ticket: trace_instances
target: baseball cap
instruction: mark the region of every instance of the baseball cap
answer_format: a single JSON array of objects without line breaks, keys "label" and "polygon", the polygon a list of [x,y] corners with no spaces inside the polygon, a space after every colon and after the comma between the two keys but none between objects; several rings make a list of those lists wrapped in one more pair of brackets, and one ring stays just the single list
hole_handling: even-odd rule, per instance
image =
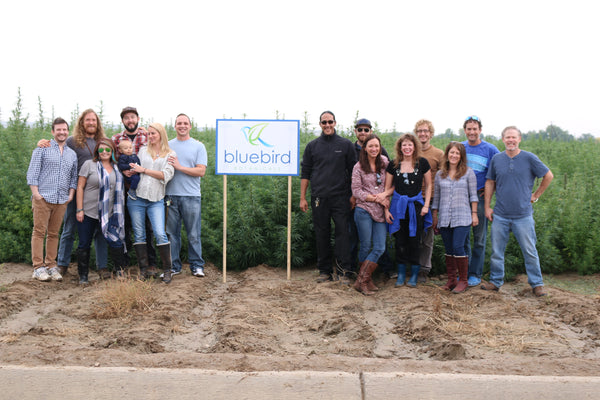
[{"label": "baseball cap", "polygon": [[136,108],[134,107],[126,107],[124,108],[123,108],[120,114],[121,119],[123,119],[124,115],[128,113],[133,113],[137,115],[139,118],[139,115]]},{"label": "baseball cap", "polygon": [[356,121],[355,127],[357,127],[361,125],[366,125],[372,128],[371,122],[367,119],[366,119],[363,118]]}]

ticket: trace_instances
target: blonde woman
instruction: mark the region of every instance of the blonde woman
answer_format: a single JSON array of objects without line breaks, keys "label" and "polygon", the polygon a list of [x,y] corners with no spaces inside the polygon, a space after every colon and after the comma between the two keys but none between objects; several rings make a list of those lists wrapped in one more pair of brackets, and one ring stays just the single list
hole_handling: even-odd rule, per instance
[{"label": "blonde woman", "polygon": [[138,153],[140,164],[130,163],[131,170],[141,175],[137,190],[135,200],[129,199],[128,208],[134,233],[134,247],[136,251],[140,273],[143,279],[158,276],[158,271],[153,268],[148,268],[148,261],[145,224],[146,215],[150,221],[156,240],[164,271],[163,282],[167,283],[171,282],[171,258],[170,245],[165,229],[165,212],[164,205],[165,187],[174,175],[174,167],[167,162],[168,156],[175,156],[174,152],[168,147],[168,137],[165,129],[160,123],[153,123],[148,128],[148,145],[142,147]]}]

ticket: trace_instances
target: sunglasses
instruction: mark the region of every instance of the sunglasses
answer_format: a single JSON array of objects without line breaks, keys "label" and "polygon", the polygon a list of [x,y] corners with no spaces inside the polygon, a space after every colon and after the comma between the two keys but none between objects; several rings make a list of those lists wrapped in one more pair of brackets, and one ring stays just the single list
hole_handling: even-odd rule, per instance
[{"label": "sunglasses", "polygon": [[327,125],[327,124],[331,125],[335,123],[335,121],[333,120],[323,120],[325,121],[321,121],[319,122],[323,125]]},{"label": "sunglasses", "polygon": [[381,185],[382,184],[381,175],[380,173],[376,173],[376,182],[377,186]]},{"label": "sunglasses", "polygon": [[367,132],[367,134],[370,130],[370,128],[357,128],[357,130],[356,128],[357,132],[361,133],[363,132]]},{"label": "sunglasses", "polygon": [[478,117],[474,115],[473,116],[469,116],[465,119],[465,123],[467,121],[474,120],[472,121],[477,121],[481,122],[479,118],[480,117]]},{"label": "sunglasses", "polygon": [[98,148],[98,153],[107,152],[109,153],[112,152],[112,149],[108,148]]}]

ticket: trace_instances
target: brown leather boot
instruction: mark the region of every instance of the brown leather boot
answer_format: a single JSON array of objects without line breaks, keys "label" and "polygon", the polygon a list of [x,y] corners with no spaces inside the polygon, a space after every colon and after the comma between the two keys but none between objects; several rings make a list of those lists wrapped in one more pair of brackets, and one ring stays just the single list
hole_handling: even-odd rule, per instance
[{"label": "brown leather boot", "polygon": [[444,290],[452,290],[457,285],[456,280],[457,267],[455,261],[454,257],[446,254],[445,257],[446,262],[447,278],[447,283],[441,288]]},{"label": "brown leather boot", "polygon": [[369,267],[370,261],[364,261],[361,265],[358,277],[353,287],[358,291],[366,295],[371,295],[375,293],[369,290],[367,283],[368,275],[367,268]]},{"label": "brown leather boot", "polygon": [[373,283],[372,276],[372,275],[375,270],[378,266],[378,264],[371,261],[366,261],[367,263],[367,269],[366,273],[367,279],[366,283],[369,291],[377,291],[380,289]]},{"label": "brown leather boot", "polygon": [[363,270],[364,270],[366,265],[366,261],[363,261],[360,266],[359,268],[359,272],[356,279],[354,285],[353,283],[353,288],[358,291],[360,292],[361,284],[361,278],[363,275]]},{"label": "brown leather boot", "polygon": [[455,293],[461,293],[465,291],[468,287],[468,259],[467,255],[462,257],[454,257],[456,266],[457,267],[460,279],[458,283],[452,292]]}]

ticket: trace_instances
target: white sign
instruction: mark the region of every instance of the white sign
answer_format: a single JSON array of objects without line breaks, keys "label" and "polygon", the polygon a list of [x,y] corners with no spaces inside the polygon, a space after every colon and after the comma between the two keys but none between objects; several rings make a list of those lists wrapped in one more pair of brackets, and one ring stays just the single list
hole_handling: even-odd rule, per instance
[{"label": "white sign", "polygon": [[299,162],[300,122],[296,120],[250,120],[218,119],[216,126],[216,174],[235,175],[280,175],[295,176],[299,175]]}]

